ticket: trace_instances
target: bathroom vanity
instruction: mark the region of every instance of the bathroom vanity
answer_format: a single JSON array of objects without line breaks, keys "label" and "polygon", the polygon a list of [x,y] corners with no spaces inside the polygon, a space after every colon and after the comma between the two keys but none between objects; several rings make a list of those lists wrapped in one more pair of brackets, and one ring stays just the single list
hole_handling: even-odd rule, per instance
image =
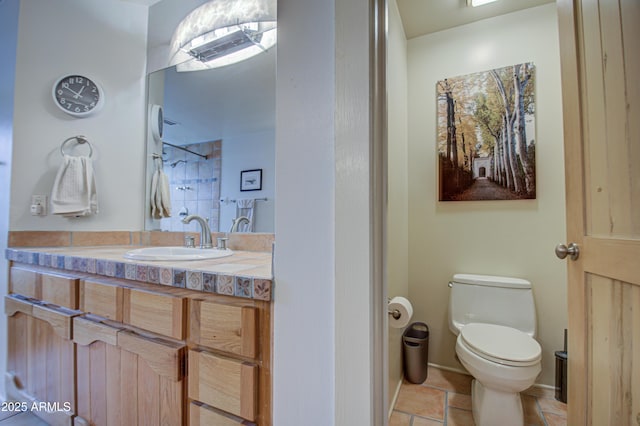
[{"label": "bathroom vanity", "polygon": [[52,425],[271,425],[272,293],[271,252],[235,251],[231,257],[189,262],[150,262],[127,260],[122,256],[131,246],[111,247],[71,247],[7,249],[7,257],[10,262],[9,293],[5,298],[5,312],[8,317],[8,338],[7,393],[12,400],[26,402],[22,406]]}]

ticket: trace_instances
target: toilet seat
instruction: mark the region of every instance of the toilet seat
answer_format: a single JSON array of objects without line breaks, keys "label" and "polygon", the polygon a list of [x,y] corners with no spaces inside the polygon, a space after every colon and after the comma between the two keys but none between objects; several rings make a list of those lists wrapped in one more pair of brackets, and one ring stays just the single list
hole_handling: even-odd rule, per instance
[{"label": "toilet seat", "polygon": [[471,323],[464,326],[460,332],[460,338],[467,348],[481,357],[491,361],[510,366],[530,366],[540,362],[541,356],[541,348],[538,342],[534,340],[531,336],[519,330],[509,327],[492,324]]}]

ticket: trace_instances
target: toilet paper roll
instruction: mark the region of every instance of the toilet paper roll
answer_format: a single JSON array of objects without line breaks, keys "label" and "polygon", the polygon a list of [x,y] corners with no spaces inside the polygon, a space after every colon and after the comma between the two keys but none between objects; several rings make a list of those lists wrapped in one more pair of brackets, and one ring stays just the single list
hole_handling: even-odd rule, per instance
[{"label": "toilet paper roll", "polygon": [[[413,309],[411,304],[408,299],[399,296],[392,298],[388,305],[389,313],[389,323],[391,327],[396,328],[402,328],[406,327],[409,323],[411,319],[413,313]],[[398,317],[395,319],[393,313],[397,311],[401,315]]]}]

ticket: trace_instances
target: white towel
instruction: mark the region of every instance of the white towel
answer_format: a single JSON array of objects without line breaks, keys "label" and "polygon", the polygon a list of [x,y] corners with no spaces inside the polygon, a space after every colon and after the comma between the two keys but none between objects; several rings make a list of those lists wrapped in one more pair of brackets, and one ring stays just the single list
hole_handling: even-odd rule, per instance
[{"label": "white towel", "polygon": [[236,217],[246,216],[249,220],[249,223],[243,223],[238,226],[238,232],[254,232],[255,227],[254,225],[254,221],[255,199],[238,199],[237,202]]},{"label": "white towel", "polygon": [[152,176],[150,200],[152,218],[158,219],[171,217],[171,202],[170,197],[169,182],[168,178],[162,169],[162,160],[158,158],[156,161],[156,170]]},{"label": "white towel", "polygon": [[64,160],[57,173],[52,190],[51,196],[52,214],[68,217],[74,217],[85,216],[98,213],[98,206],[96,188],[92,163],[91,159],[86,156],[74,156],[64,155]]}]

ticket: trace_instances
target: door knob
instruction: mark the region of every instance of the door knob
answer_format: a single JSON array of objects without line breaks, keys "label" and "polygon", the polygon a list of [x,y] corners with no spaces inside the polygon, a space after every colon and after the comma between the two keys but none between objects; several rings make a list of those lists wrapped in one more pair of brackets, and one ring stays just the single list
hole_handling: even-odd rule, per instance
[{"label": "door knob", "polygon": [[571,260],[577,260],[579,256],[579,249],[578,245],[574,243],[571,243],[567,246],[563,244],[556,245],[555,252],[556,256],[560,259],[564,259],[569,255]]}]

